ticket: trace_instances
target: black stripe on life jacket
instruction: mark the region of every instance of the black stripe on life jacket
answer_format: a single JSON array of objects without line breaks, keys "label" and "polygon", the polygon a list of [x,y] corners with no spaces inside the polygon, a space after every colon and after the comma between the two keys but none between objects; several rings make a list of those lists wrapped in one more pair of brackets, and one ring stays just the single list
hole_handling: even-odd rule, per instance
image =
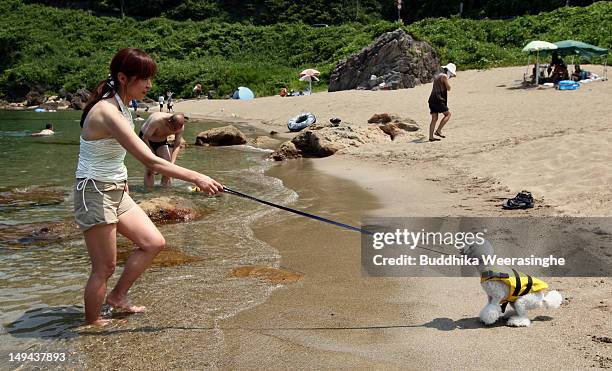
[{"label": "black stripe on life jacket", "polygon": [[516,270],[512,269],[513,272],[515,276],[516,282],[514,291],[512,295],[513,297],[519,296],[521,285],[520,275]]},{"label": "black stripe on life jacket", "polygon": [[533,283],[532,277],[529,275],[527,275],[527,277],[528,281],[524,291],[519,295],[521,296],[525,295],[529,293],[532,287]]}]

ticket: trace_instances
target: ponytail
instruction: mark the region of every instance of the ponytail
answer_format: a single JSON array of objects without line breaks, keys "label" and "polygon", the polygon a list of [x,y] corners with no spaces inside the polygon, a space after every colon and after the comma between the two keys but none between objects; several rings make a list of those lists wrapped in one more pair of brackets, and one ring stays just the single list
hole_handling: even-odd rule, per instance
[{"label": "ponytail", "polygon": [[105,99],[117,92],[115,80],[112,75],[109,74],[108,79],[100,81],[94,91],[91,95],[84,109],[81,117],[80,124],[81,128],[82,128],[87,115],[93,106],[98,102],[103,99]]}]

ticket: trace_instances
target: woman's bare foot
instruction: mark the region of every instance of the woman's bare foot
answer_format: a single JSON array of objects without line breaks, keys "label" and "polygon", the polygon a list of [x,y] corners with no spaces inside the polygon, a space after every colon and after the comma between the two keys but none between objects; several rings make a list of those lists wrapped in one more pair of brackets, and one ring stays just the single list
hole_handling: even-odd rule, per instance
[{"label": "woman's bare foot", "polygon": [[146,311],[146,307],[142,306],[137,306],[132,304],[129,298],[126,297],[118,299],[114,298],[109,294],[107,297],[106,301],[111,307],[115,309],[119,309],[129,313],[141,313]]},{"label": "woman's bare foot", "polygon": [[434,134],[442,138],[444,138],[446,137],[439,132],[437,130]]},{"label": "woman's bare foot", "polygon": [[89,323],[85,323],[77,328],[79,330],[89,329],[94,328],[100,328],[106,326],[110,324],[112,320],[108,319],[99,319]]},{"label": "woman's bare foot", "polygon": [[434,141],[438,141],[442,140],[434,137],[431,138],[429,138],[430,143],[431,142]]}]

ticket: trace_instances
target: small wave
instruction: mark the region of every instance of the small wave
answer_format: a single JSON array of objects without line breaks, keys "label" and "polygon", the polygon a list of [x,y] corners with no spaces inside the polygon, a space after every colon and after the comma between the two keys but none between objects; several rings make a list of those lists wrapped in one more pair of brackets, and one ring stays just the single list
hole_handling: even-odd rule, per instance
[{"label": "small wave", "polygon": [[275,151],[271,149],[260,148],[249,145],[239,145],[241,146],[236,146],[237,148],[245,150],[251,152],[256,152],[271,153]]},{"label": "small wave", "polygon": [[0,131],[0,137],[25,137],[30,136],[31,132],[29,131]]}]

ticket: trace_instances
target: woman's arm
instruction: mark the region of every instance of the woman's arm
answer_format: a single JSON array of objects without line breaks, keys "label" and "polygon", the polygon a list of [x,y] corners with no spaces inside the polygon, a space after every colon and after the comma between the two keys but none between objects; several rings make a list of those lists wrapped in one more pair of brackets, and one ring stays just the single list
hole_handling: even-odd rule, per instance
[{"label": "woman's arm", "polygon": [[449,91],[451,90],[451,86],[450,85],[448,76],[444,75],[443,74],[442,79],[447,91]]},{"label": "woman's arm", "polygon": [[136,135],[120,112],[110,107],[105,107],[101,112],[101,118],[106,123],[106,127],[110,135],[114,138],[132,155],[145,166],[166,176],[194,183],[204,191],[212,195],[223,191],[223,187],[220,183],[205,175],[173,164],[159,157],[155,156],[143,141]]}]

